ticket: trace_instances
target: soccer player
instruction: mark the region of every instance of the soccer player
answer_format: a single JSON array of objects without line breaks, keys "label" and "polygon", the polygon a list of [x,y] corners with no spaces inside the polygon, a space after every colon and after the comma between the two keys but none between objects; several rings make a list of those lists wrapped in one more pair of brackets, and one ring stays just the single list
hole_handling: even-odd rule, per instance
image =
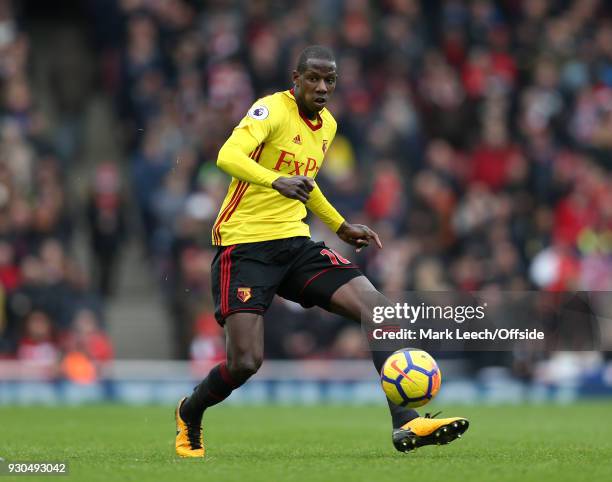
[{"label": "soccer player", "polygon": [[[336,122],[326,106],[336,86],[337,76],[335,59],[331,51],[323,46],[310,46],[300,54],[297,67],[293,72],[293,88],[257,100],[220,150],[216,164],[233,178],[212,231],[213,244],[219,247],[212,263],[212,286],[218,322],[225,327],[227,360],[214,367],[188,398],[180,399],[175,413],[177,429],[176,453],[184,457],[203,457],[205,453],[201,425],[204,411],[223,400],[255,374],[262,363],[264,350],[263,317],[275,294],[309,307],[316,306],[360,322],[362,313],[372,313],[371,296],[363,297],[364,292],[380,294],[353,263],[322,243],[311,241],[308,225],[303,222],[308,208],[345,242],[359,249],[373,243],[382,248],[378,235],[366,226],[347,222],[327,200],[314,180],[336,132]],[[416,411],[389,403],[393,426],[392,439],[397,450],[406,451],[424,445],[449,442],[460,436],[468,427],[468,421],[462,418],[435,419],[428,416],[420,417]],[[390,352],[371,350],[374,363],[378,373]]]}]

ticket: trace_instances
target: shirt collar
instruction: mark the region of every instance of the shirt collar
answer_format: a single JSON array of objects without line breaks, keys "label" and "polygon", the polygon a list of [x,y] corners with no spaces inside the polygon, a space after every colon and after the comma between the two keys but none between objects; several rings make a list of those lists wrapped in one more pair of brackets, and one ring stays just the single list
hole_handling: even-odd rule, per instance
[{"label": "shirt collar", "polygon": [[[316,131],[320,129],[323,124],[323,120],[319,113],[317,113],[317,117],[316,122],[318,123],[314,123],[309,119],[300,111],[298,106],[299,115],[302,119],[308,126],[312,131]],[[292,98],[295,102],[294,89],[292,88],[284,93]],[[297,101],[296,104],[297,107]]]}]

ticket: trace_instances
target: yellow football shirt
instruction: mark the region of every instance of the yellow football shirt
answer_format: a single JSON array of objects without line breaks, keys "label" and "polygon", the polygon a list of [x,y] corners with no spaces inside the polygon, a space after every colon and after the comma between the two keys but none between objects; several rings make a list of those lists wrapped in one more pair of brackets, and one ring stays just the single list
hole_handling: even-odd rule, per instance
[{"label": "yellow football shirt", "polygon": [[221,246],[286,238],[296,236],[310,236],[309,226],[304,223],[307,208],[314,212],[334,233],[345,220],[326,199],[317,185],[311,193],[307,204],[287,198],[270,186],[278,178],[299,175],[315,178],[322,165],[325,154],[334,138],[336,131],[336,121],[325,107],[314,122],[301,115],[291,90],[273,94],[256,101],[220,150],[217,162],[218,167],[233,177],[212,231],[213,244]]}]

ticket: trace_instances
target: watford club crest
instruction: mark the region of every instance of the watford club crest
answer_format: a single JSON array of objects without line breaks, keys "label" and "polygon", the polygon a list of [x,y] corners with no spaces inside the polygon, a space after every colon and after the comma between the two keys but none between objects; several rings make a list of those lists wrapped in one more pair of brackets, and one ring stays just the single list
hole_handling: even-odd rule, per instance
[{"label": "watford club crest", "polygon": [[323,140],[322,146],[322,150],[324,154],[326,153],[327,149],[328,140]]},{"label": "watford club crest", "polygon": [[239,287],[237,290],[237,298],[244,303],[248,301],[252,297],[252,293],[251,288],[247,287]]}]

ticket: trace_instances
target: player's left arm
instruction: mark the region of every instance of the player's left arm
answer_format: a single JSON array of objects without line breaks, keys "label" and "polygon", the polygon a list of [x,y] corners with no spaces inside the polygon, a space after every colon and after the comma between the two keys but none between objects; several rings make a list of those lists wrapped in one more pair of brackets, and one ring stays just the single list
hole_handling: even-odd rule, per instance
[{"label": "player's left arm", "polygon": [[336,233],[345,221],[344,217],[338,212],[326,198],[317,184],[313,181],[314,186],[306,203],[305,202],[306,207],[314,213],[321,221],[327,225],[330,230]]},{"label": "player's left arm", "polygon": [[[357,253],[363,248],[369,246],[370,242],[374,241],[379,248],[382,248],[382,244],[377,233],[365,225],[348,223],[344,218],[332,205],[325,197],[321,190],[315,182],[313,182],[314,186],[306,203],[306,207],[316,215],[334,232],[346,243],[356,247]],[[332,119],[334,129],[327,147],[329,147],[333,141],[336,132],[335,127],[336,127],[335,120]]]},{"label": "player's left arm", "polygon": [[343,241],[356,247],[356,251],[358,252],[363,248],[369,246],[370,242],[374,241],[378,247],[382,249],[382,244],[377,233],[367,226],[360,224],[350,224],[345,221],[340,227],[336,233]]},{"label": "player's left arm", "polygon": [[375,242],[379,248],[383,247],[377,233],[365,225],[348,223],[344,218],[325,197],[316,182],[314,188],[311,192],[309,198],[305,206],[312,211],[318,217],[334,232],[345,242],[356,247],[358,251],[369,245],[371,241]]}]

